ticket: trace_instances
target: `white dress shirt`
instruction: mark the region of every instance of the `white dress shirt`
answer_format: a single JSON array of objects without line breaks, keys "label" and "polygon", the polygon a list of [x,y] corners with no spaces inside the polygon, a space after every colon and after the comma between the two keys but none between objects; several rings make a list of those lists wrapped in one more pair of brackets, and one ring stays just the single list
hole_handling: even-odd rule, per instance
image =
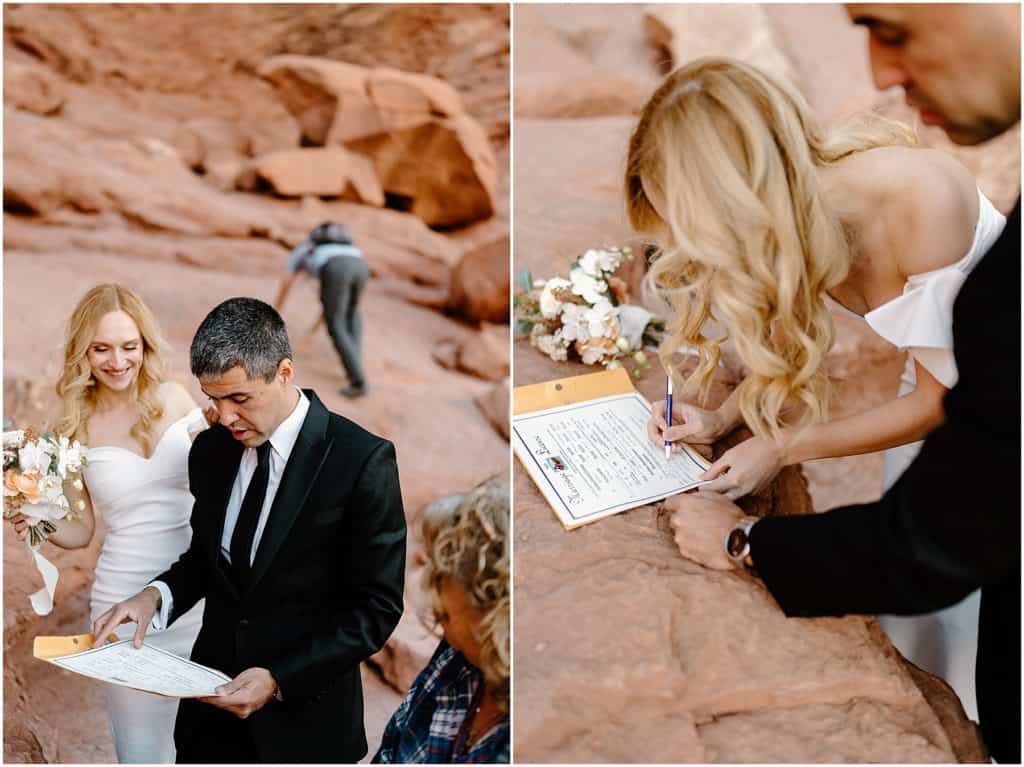
[{"label": "white dress shirt", "polygon": [[[286,466],[298,437],[309,408],[309,401],[298,388],[299,400],[291,413],[268,438],[271,445],[270,455],[269,478],[266,494],[250,552],[250,565],[253,562]],[[258,461],[256,448],[246,448],[243,453],[226,509],[221,545],[221,554],[231,563],[230,549],[232,536],[241,510],[241,506]],[[159,613],[153,620],[152,629],[161,630],[167,627],[173,598],[167,585],[159,580],[150,584],[159,590],[162,598]]]}]

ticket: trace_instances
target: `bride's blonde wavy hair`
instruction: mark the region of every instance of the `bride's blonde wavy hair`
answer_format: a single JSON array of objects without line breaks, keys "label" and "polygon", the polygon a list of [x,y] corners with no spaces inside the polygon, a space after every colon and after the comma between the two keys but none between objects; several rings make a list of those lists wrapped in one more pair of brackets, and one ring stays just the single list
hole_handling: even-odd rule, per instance
[{"label": "bride's blonde wavy hair", "polygon": [[497,696],[502,710],[508,712],[510,665],[510,564],[508,536],[510,503],[508,480],[501,477],[493,477],[480,484],[455,503],[439,503],[429,507],[423,518],[422,530],[427,559],[423,574],[424,584],[430,597],[435,616],[439,616],[443,609],[440,597],[441,580],[447,578],[463,589],[473,606],[483,614],[477,639],[481,646],[481,671]]},{"label": "bride's blonde wavy hair", "polygon": [[[871,113],[858,115],[832,131],[823,130],[799,92],[746,64],[727,58],[700,58],[670,74],[645,105],[630,140],[625,181],[627,215],[635,230],[653,236],[661,248],[646,278],[646,288],[665,298],[674,310],[660,354],[667,370],[673,353],[686,346],[697,350],[698,366],[685,381],[684,390],[707,392],[719,360],[721,340],[708,339],[702,331],[710,318],[723,324],[749,374],[740,387],[740,408],[747,425],[758,435],[778,435],[785,404],[802,403],[804,420],[827,419],[829,383],[822,365],[835,331],[823,295],[847,277],[851,248],[838,216],[826,202],[816,169],[874,147],[916,145],[916,137],[908,127]],[[664,201],[661,218],[645,191],[645,186]]]},{"label": "bride's blonde wavy hair", "polygon": [[162,355],[165,346],[153,314],[139,296],[129,289],[117,284],[101,284],[90,289],[82,298],[69,318],[65,333],[63,372],[56,383],[56,391],[62,403],[63,412],[55,427],[56,433],[88,442],[87,424],[95,408],[97,384],[88,359],[88,350],[95,337],[97,327],[102,318],[110,312],[122,311],[130,316],[138,328],[143,344],[142,362],[132,388],[132,394],[138,405],[139,417],[130,434],[141,443],[147,457],[151,455],[155,441],[155,428],[164,414],[158,391],[163,375]]}]

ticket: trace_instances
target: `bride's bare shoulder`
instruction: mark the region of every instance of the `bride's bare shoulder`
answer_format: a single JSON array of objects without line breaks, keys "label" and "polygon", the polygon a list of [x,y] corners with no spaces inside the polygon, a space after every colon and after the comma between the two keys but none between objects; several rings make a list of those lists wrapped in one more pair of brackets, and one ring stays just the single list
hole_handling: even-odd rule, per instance
[{"label": "bride's bare shoulder", "polygon": [[165,381],[159,385],[159,395],[164,408],[165,419],[171,422],[178,420],[198,406],[186,388],[180,383],[176,381]]},{"label": "bride's bare shoulder", "polygon": [[931,271],[953,264],[965,256],[972,245],[978,213],[978,193],[975,179],[953,156],[939,150],[920,148],[892,147],[869,152],[883,192],[883,204],[879,206],[899,270],[905,276]]}]

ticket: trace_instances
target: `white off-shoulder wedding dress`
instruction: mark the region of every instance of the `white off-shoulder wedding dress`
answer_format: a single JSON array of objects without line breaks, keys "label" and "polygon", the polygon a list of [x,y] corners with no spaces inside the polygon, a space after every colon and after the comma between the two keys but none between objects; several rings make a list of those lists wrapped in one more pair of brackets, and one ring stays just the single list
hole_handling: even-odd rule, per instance
[{"label": "white off-shoulder wedding dress", "polygon": [[[188,484],[188,457],[193,434],[207,425],[199,408],[167,427],[148,459],[126,449],[114,446],[98,446],[88,450],[84,478],[95,513],[105,521],[107,530],[96,569],[91,598],[91,622],[118,602],[133,596],[177,560],[189,545],[191,537],[190,518],[193,501]],[[106,685],[108,712],[118,760],[122,763],[175,763],[173,731],[178,701],[113,685]],[[188,658],[201,626],[202,601],[165,631],[147,631],[147,643]],[[118,626],[117,637],[124,639],[134,636],[135,623]]]},{"label": "white off-shoulder wedding dress", "polygon": [[[967,277],[1002,233],[1007,221],[979,189],[979,212],[971,247],[960,260],[945,267],[908,277],[902,295],[870,311],[862,318],[879,335],[907,352],[907,361],[901,380],[898,397],[912,392],[916,385],[916,361],[948,389],[956,384],[958,373],[953,352],[952,311],[955,299]],[[959,603],[936,613],[917,616],[879,616],[879,620],[893,643],[905,657],[918,666],[946,680],[956,691],[969,717],[978,720],[975,690],[975,669],[980,591],[975,591]],[[910,465],[921,449],[921,441],[886,450],[883,468],[883,492],[887,491]],[[860,317],[838,303],[830,302],[842,312]],[[971,509],[964,509],[964,525],[970,524]],[[970,481],[974,478],[950,478],[950,481]]]}]

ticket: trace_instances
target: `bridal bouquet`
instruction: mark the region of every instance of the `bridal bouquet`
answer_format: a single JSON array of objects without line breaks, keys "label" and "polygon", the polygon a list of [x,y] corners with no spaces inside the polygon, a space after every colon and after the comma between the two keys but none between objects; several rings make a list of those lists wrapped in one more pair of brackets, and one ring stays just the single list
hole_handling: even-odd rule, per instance
[{"label": "bridal bouquet", "polygon": [[56,529],[54,521],[66,518],[74,519],[84,507],[84,500],[79,500],[75,509],[64,493],[64,482],[72,478],[75,489],[82,490],[82,481],[78,476],[86,462],[85,449],[78,441],[71,442],[65,437],[58,438],[49,434],[36,435],[30,430],[3,431],[3,474],[4,518],[8,519],[21,514],[26,517],[29,525],[26,542],[44,581],[45,589],[31,596],[31,603],[38,614],[48,614],[52,608],[52,600],[57,578],[56,568],[38,554],[38,550],[42,544]]},{"label": "bridal bouquet", "polygon": [[517,332],[529,336],[531,345],[556,361],[566,361],[571,355],[590,365],[601,364],[608,368],[622,367],[623,361],[633,363],[636,376],[648,362],[642,347],[657,342],[656,334],[663,330],[663,325],[651,312],[630,303],[626,282],[614,275],[624,260],[631,260],[633,255],[630,247],[611,247],[603,249],[588,249],[571,263],[568,279],[556,276],[546,280],[534,280],[528,272],[523,272],[517,281],[520,289],[514,300]]}]

